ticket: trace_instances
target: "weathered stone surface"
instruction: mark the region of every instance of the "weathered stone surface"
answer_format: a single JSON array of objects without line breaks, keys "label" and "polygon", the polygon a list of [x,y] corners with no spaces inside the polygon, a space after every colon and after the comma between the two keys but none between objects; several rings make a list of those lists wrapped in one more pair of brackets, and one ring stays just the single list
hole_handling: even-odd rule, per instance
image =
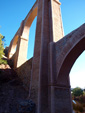
[{"label": "weathered stone surface", "polygon": [[55,113],[72,113],[72,105],[71,98],[70,87],[66,87],[56,86],[51,86],[51,100],[52,98],[51,103],[52,112]]},{"label": "weathered stone surface", "polygon": [[23,81],[23,85],[25,89],[29,91],[30,89],[31,76],[33,75],[31,74],[32,68],[32,62],[33,58],[31,58],[31,59],[27,61],[22,65],[18,68],[17,67],[16,71],[18,75],[21,79]]},{"label": "weathered stone surface", "polygon": [[36,113],[36,107],[35,103],[31,100],[19,100],[18,103],[18,112],[21,113]]}]

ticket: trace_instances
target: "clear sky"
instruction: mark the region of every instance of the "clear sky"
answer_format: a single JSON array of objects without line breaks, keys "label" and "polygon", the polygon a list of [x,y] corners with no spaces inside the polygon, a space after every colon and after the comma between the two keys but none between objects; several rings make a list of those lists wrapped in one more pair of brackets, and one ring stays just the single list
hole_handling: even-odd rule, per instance
[{"label": "clear sky", "polygon": [[[0,0],[0,33],[5,36],[7,46],[9,46],[9,44],[14,35],[18,29],[22,20],[25,18],[28,13],[35,2],[37,0]],[[61,4],[61,8],[62,16],[64,31],[65,35],[69,33],[73,30],[75,29],[84,23],[85,23],[85,0],[60,0]],[[79,86],[83,88],[85,87],[85,73],[84,69],[85,65],[85,59],[84,61],[85,55],[85,51],[79,58],[73,67],[70,74],[71,82],[71,86],[74,87]],[[35,34],[36,23],[36,19],[35,19],[30,29],[29,40],[29,41],[28,58],[27,56],[28,60],[33,54],[33,49]]]}]

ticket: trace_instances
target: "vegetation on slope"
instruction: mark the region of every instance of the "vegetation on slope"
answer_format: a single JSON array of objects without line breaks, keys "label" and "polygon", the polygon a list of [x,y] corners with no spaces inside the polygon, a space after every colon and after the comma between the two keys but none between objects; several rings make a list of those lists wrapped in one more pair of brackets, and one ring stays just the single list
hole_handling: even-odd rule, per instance
[{"label": "vegetation on slope", "polygon": [[4,41],[3,41],[5,37],[4,36],[0,34],[0,64],[7,64],[7,61],[3,59],[4,51]]}]

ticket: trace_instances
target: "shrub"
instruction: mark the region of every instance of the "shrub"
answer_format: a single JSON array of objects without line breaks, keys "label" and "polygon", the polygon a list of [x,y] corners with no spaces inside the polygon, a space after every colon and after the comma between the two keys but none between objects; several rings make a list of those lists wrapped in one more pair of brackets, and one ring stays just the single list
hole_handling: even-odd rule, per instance
[{"label": "shrub", "polygon": [[4,35],[3,37],[0,33],[0,64],[7,64],[7,61],[3,59],[4,51],[4,41],[3,43]]},{"label": "shrub", "polygon": [[80,96],[79,98],[79,102],[84,103],[85,103],[85,94],[84,96]]},{"label": "shrub", "polygon": [[83,95],[83,90],[81,88],[77,87],[72,90],[72,96],[73,94],[76,98],[77,97],[81,95]]}]

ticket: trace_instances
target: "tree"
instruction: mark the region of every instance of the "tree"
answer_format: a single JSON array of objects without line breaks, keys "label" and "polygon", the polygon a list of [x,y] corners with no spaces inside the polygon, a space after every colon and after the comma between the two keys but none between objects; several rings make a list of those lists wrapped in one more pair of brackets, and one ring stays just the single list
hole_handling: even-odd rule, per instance
[{"label": "tree", "polygon": [[83,90],[81,88],[77,87],[72,90],[72,95],[77,96],[83,95]]},{"label": "tree", "polygon": [[5,37],[0,34],[0,64],[6,64],[8,63],[4,60],[3,59],[4,51],[3,53],[4,49],[4,44],[3,40]]}]

